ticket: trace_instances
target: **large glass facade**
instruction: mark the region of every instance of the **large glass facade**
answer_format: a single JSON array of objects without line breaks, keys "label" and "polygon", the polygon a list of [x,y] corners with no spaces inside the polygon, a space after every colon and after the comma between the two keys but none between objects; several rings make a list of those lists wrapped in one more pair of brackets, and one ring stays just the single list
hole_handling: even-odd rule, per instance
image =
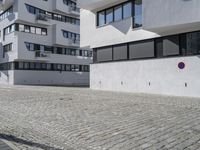
[{"label": "large glass facade", "polygon": [[122,20],[122,7],[120,4],[118,7],[117,5],[114,9],[114,21],[117,21]]},{"label": "large glass facade", "polygon": [[129,60],[131,60],[157,58],[178,57],[183,56],[200,55],[200,31],[196,31],[198,32],[183,33],[175,35],[171,35],[163,37],[153,39],[149,39],[145,40],[126,43],[117,45],[112,45],[107,47],[95,48],[93,52],[94,58],[93,58],[95,63],[110,61]]},{"label": "large glass facade", "polygon": [[130,2],[123,4],[123,18],[127,18],[132,16],[132,3]]},{"label": "large glass facade", "polygon": [[113,22],[113,9],[109,9],[107,10],[106,11],[106,24]]},{"label": "large glass facade", "polygon": [[127,2],[123,2],[125,3],[119,4],[117,5],[106,9],[101,11],[97,12],[97,26],[102,26],[113,22],[118,21],[131,17],[133,17],[133,27],[136,28],[141,27],[142,25],[142,0],[130,0]]}]

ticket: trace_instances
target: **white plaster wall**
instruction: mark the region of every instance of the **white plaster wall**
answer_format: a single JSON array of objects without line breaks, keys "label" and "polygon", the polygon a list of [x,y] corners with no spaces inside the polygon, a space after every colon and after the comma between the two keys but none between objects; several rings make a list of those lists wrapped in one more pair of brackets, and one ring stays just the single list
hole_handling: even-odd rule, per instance
[{"label": "white plaster wall", "polygon": [[141,29],[135,29],[135,31],[132,27],[132,19],[131,17],[121,21],[115,22],[112,23],[101,27],[97,27],[96,24],[96,14],[90,11],[86,10],[81,10],[81,28],[80,32],[81,36],[81,47],[86,47],[88,46],[92,48],[105,46],[134,41],[151,38],[158,37],[159,35],[155,33]]},{"label": "white plaster wall", "polygon": [[23,84],[36,85],[78,85],[76,86],[83,85],[88,85],[89,83],[89,73],[87,72],[68,72],[50,71],[29,71],[19,70],[15,70],[14,73],[14,84],[18,84],[23,85]]},{"label": "white plaster wall", "polygon": [[[112,1],[106,2],[98,1],[95,5],[98,3],[104,4],[102,8],[101,4],[96,6],[95,10],[89,8],[93,8],[94,1],[90,2],[86,0],[88,2],[84,3],[83,1],[81,2],[84,9],[81,10],[81,16],[80,14],[81,22],[81,47],[89,47],[93,48],[117,44],[145,39],[168,35],[178,33],[188,32],[196,30],[200,30],[200,0],[143,0],[143,27],[138,29],[132,29],[132,18],[129,18],[122,21],[115,22],[99,27],[96,26],[97,18],[96,13],[100,10],[107,8],[113,3]],[[115,1],[116,2],[123,2],[121,1]]]},{"label": "white plaster wall", "polygon": [[143,0],[143,27],[147,29],[156,28],[167,27],[185,24],[200,23],[200,1],[198,0]]},{"label": "white plaster wall", "polygon": [[[90,85],[92,89],[100,90],[104,90],[125,92],[144,93],[159,94],[163,94],[179,96],[189,96],[200,97],[200,82],[199,78],[200,70],[200,56],[193,56],[189,57],[170,58],[162,59],[155,59],[147,60],[129,61],[108,63],[94,64],[90,65],[91,69],[90,80]],[[186,66],[185,69],[181,70],[177,67],[179,62],[185,62]],[[187,83],[187,87],[185,87],[185,83]]]},{"label": "white plaster wall", "polygon": [[0,84],[11,85],[13,85],[14,81],[14,71],[12,70],[8,71],[0,71]]},{"label": "white plaster wall", "polygon": [[[53,45],[62,45],[66,46],[65,45],[70,47],[74,46],[70,43],[71,40],[66,38],[63,36],[63,32],[62,30],[68,31],[78,34],[80,34],[80,27],[76,25],[74,25],[67,23],[56,23],[58,24],[54,24],[53,27],[53,36],[52,34],[53,40]],[[79,45],[76,46],[79,47]]]}]

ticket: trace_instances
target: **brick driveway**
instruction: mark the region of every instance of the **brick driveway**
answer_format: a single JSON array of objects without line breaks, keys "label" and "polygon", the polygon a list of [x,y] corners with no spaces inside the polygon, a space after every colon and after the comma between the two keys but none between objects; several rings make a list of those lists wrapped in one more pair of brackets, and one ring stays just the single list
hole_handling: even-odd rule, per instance
[{"label": "brick driveway", "polygon": [[48,87],[35,87],[23,86],[7,87],[0,86],[0,137],[8,140],[16,145],[19,149],[38,150],[42,149],[49,150],[98,150],[140,150],[144,149],[151,150],[165,150],[169,149],[180,150],[184,149],[189,150],[196,150],[200,149],[200,99],[190,98],[182,98],[153,95],[116,93],[99,91],[95,91],[85,88]]}]

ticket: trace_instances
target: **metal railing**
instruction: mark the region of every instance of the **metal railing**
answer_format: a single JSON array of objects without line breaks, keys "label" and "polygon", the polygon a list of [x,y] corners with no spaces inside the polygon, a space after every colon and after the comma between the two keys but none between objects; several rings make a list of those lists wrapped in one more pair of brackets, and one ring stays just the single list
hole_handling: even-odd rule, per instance
[{"label": "metal railing", "polygon": [[37,14],[36,16],[36,20],[48,21],[48,16],[45,14],[39,13],[41,14]]},{"label": "metal railing", "polygon": [[44,51],[36,50],[35,53],[35,57],[44,57],[42,58],[47,57],[49,57],[49,53],[50,54],[52,53],[48,51]]}]

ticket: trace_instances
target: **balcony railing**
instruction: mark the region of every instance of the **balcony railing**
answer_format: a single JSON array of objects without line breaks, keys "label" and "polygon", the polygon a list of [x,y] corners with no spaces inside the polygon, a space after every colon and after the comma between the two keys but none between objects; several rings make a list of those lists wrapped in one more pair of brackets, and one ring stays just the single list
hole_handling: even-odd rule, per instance
[{"label": "balcony railing", "polygon": [[80,44],[80,40],[78,39],[71,39],[71,44],[81,45]]},{"label": "balcony railing", "polygon": [[80,13],[80,8],[72,6],[68,6],[70,7],[70,11],[74,11]]},{"label": "balcony railing", "polygon": [[49,57],[51,53],[52,52],[47,51],[43,51],[37,50],[35,52],[35,57],[43,57],[41,58]]},{"label": "balcony railing", "polygon": [[42,13],[36,15],[36,20],[48,21],[48,16],[45,14],[40,14]]}]

